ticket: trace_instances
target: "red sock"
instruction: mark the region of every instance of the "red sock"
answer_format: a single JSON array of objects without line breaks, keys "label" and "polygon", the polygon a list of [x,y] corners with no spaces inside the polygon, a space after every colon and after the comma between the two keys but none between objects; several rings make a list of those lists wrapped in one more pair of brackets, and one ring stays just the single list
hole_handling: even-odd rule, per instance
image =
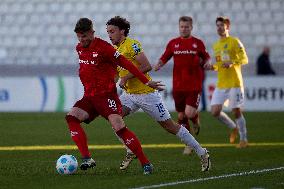
[{"label": "red sock", "polygon": [[67,121],[71,136],[73,140],[76,144],[83,158],[88,158],[91,156],[89,151],[88,148],[87,139],[86,135],[84,131],[80,125],[80,122],[76,117],[69,115],[66,116],[66,121]]},{"label": "red sock", "polygon": [[197,111],[197,114],[192,118],[189,119],[192,121],[192,123],[196,125],[197,124],[199,124],[199,114]]},{"label": "red sock", "polygon": [[125,127],[116,132],[116,133],[124,142],[127,147],[137,156],[142,166],[146,164],[149,164],[149,160],[147,158],[144,154],[140,143],[138,139],[133,132],[132,132]]},{"label": "red sock", "polygon": [[179,119],[178,120],[178,124],[183,125],[190,133],[190,125],[188,119],[189,118],[184,117],[186,118],[181,119],[183,120]]}]

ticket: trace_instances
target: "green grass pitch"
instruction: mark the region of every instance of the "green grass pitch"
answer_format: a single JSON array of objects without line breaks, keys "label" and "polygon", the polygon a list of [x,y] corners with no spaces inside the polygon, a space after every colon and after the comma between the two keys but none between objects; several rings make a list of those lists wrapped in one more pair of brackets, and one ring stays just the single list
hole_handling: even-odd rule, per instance
[{"label": "green grass pitch", "polygon": [[[97,168],[84,172],[79,170],[73,175],[59,175],[55,169],[55,163],[58,157],[63,154],[74,154],[80,162],[80,156],[77,150],[66,148],[74,144],[70,137],[63,113],[0,113],[0,189],[7,189],[25,188],[30,189],[45,188],[49,189],[76,188],[136,188],[140,187],[149,188],[164,183],[168,186],[160,188],[196,188],[201,189],[210,188],[284,188],[284,112],[249,112],[245,113],[247,124],[249,141],[252,145],[245,149],[236,149],[233,145],[228,145],[228,129],[217,121],[208,113],[202,111],[201,116],[202,127],[197,140],[209,150],[212,161],[212,169],[208,172],[202,174],[198,156],[194,154],[189,156],[182,155],[183,145],[178,145],[177,147],[161,148],[162,144],[182,144],[177,137],[166,132],[155,122],[143,113],[137,113],[126,118],[125,121],[129,128],[136,133],[141,142],[145,146],[144,151],[154,165],[154,171],[152,175],[144,176],[138,160],[134,160],[127,171],[119,171],[119,164],[126,152],[121,148],[105,148],[99,149],[95,147],[106,145],[120,145],[110,126],[104,119],[100,118],[88,125],[84,124],[83,126],[87,133],[90,145],[95,146],[90,150],[97,163]],[[263,172],[252,172],[246,175],[237,175],[246,172],[273,168],[282,168],[278,170],[270,170]],[[28,150],[24,148],[11,150],[10,148],[17,146],[31,147]],[[146,147],[152,144],[160,144],[156,147]],[[47,148],[34,150],[34,146]],[[55,146],[64,146],[57,149],[51,149]],[[172,113],[173,118],[176,119],[176,114]],[[172,186],[166,183],[173,183]]]}]

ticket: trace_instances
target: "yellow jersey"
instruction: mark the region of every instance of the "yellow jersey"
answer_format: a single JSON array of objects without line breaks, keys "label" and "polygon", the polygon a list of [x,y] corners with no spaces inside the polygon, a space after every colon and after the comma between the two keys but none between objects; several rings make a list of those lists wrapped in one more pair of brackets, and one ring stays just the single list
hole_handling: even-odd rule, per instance
[{"label": "yellow jersey", "polygon": [[[143,52],[143,49],[139,41],[126,37],[124,41],[122,41],[119,45],[115,46],[116,49],[130,61],[137,67],[140,65],[138,61],[136,61],[136,56]],[[132,94],[146,94],[151,93],[155,91],[153,88],[149,87],[141,82],[138,78],[135,77],[128,80],[127,79],[126,88],[126,92]],[[130,72],[121,67],[118,67],[118,71],[119,75],[120,78],[125,76]],[[150,77],[148,72],[143,74],[149,79],[150,81],[152,77]]]},{"label": "yellow jersey", "polygon": [[[217,74],[218,78],[217,84],[217,88],[223,89],[230,88],[243,87],[243,82],[241,70],[241,66],[245,64],[248,64],[248,58],[245,49],[243,45],[239,39],[235,37],[229,36],[230,37],[223,38],[217,41],[213,46],[214,55],[216,60],[216,64],[213,66],[214,70],[218,72]],[[221,66],[225,62],[231,62],[234,64],[229,68],[225,68]]]}]

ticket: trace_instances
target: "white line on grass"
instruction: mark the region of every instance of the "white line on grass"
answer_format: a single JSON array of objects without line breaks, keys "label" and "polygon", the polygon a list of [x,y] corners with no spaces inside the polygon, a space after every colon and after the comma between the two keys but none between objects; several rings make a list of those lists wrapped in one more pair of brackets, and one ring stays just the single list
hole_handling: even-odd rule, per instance
[{"label": "white line on grass", "polygon": [[277,168],[266,169],[258,170],[254,170],[246,172],[235,173],[222,175],[218,176],[215,176],[203,178],[193,179],[189,180],[181,181],[166,183],[159,184],[155,185],[143,186],[135,188],[130,188],[133,189],[141,189],[158,188],[163,187],[176,185],[188,183],[193,183],[206,181],[211,180],[221,179],[231,177],[243,176],[248,175],[261,173],[265,172],[269,172],[273,171],[282,170],[284,169],[284,167],[279,167]]}]

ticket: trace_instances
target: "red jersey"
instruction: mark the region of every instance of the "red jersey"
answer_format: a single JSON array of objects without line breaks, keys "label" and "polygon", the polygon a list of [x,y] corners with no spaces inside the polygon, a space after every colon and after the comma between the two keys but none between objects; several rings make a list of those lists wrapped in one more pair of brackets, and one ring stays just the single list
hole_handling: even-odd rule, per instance
[{"label": "red jersey", "polygon": [[174,62],[173,71],[173,91],[202,91],[202,83],[204,78],[204,74],[203,65],[210,57],[205,48],[203,42],[199,39],[192,36],[189,38],[183,38],[179,37],[171,40],[168,44],[164,53],[160,59],[164,64],[172,57]]},{"label": "red jersey", "polygon": [[84,96],[104,95],[104,94],[116,92],[115,77],[117,73],[117,65],[118,65],[128,70],[135,76],[139,78],[143,83],[147,83],[149,80],[130,62],[107,42],[99,38],[95,38],[87,48],[82,47],[80,43],[75,47],[79,56],[79,66],[80,64],[79,72],[79,76],[82,83],[84,87]]}]

